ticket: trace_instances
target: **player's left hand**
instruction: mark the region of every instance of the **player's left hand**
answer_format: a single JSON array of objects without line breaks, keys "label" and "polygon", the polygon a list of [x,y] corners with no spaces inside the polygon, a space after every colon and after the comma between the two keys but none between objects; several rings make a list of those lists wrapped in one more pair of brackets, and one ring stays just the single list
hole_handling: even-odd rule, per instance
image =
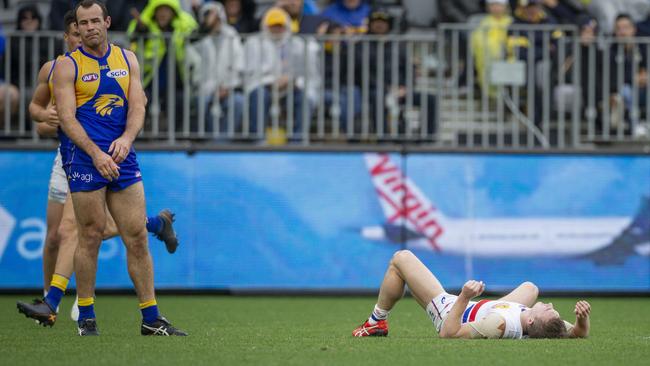
[{"label": "player's left hand", "polygon": [[585,319],[589,317],[591,308],[589,303],[586,301],[578,301],[575,306],[575,307],[574,311],[578,320],[583,319]]},{"label": "player's left hand", "polygon": [[132,142],[127,138],[122,136],[112,142],[110,146],[108,151],[111,155],[113,160],[118,164],[124,161],[129,154]]},{"label": "player's left hand", "polygon": [[485,288],[485,284],[481,281],[470,280],[465,283],[461,291],[460,296],[464,297],[468,299],[471,299],[482,294]]}]

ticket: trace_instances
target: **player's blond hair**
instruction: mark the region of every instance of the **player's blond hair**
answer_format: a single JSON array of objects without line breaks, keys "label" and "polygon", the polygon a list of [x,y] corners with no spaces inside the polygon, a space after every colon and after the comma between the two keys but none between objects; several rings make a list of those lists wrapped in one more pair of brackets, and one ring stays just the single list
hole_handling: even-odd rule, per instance
[{"label": "player's blond hair", "polygon": [[550,320],[544,321],[537,319],[529,326],[528,331],[528,336],[531,338],[565,338],[568,336],[566,328],[563,320],[559,318],[555,318]]}]

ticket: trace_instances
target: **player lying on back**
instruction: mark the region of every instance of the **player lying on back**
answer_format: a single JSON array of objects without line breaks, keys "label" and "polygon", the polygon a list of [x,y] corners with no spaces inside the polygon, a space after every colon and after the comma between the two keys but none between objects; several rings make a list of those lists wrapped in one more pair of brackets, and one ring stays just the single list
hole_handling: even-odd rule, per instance
[{"label": "player lying on back", "polygon": [[572,324],[562,319],[551,303],[537,302],[538,288],[530,282],[525,282],[507,295],[497,300],[482,300],[474,303],[471,299],[482,294],[486,285],[478,281],[468,281],[458,296],[447,293],[438,280],[420,260],[411,251],[403,250],[395,253],[390,262],[380,289],[378,300],[373,311],[367,321],[353,331],[354,337],[377,336],[388,336],[387,318],[390,311],[401,298],[407,285],[418,304],[426,310],[441,338],[484,338],[497,339],[548,338],[583,338],[589,336],[590,324],[590,304],[585,301],[578,301],[575,306],[576,322]]}]

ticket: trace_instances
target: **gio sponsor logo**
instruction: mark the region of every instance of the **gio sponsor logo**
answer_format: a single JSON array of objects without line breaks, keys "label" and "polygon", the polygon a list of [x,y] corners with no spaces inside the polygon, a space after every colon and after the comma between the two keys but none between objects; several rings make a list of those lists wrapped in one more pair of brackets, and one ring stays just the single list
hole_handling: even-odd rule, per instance
[{"label": "gio sponsor logo", "polygon": [[76,171],[69,176],[69,180],[75,182],[78,180],[83,181],[81,182],[89,183],[93,181],[93,177],[92,173],[82,174]]},{"label": "gio sponsor logo", "polygon": [[85,82],[93,82],[98,80],[99,79],[99,75],[96,73],[91,73],[87,74],[84,74],[81,78],[82,81]]},{"label": "gio sponsor logo", "polygon": [[115,70],[111,70],[106,73],[106,76],[113,79],[122,78],[128,76],[128,71],[123,69],[117,69]]},{"label": "gio sponsor logo", "polygon": [[110,116],[114,108],[120,107],[124,107],[124,100],[120,96],[113,94],[103,94],[98,97],[93,106],[95,107],[97,114],[103,117],[107,115]]}]

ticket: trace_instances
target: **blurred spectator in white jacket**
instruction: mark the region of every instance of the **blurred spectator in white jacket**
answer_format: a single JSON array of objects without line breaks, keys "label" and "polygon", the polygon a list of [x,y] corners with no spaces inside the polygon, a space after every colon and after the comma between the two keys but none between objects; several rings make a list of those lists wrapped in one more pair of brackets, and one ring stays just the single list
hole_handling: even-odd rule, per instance
[{"label": "blurred spectator in white jacket", "polygon": [[243,110],[242,76],[244,69],[244,50],[240,36],[236,30],[228,24],[224,7],[220,2],[208,2],[201,6],[198,12],[199,28],[199,39],[188,48],[187,54],[188,60],[193,71],[191,80],[195,90],[206,107],[206,131],[211,132],[217,130],[222,133],[227,132],[239,131],[242,122]]},{"label": "blurred spectator in white jacket", "polygon": [[[310,121],[312,111],[318,100],[321,87],[321,68],[319,64],[319,45],[311,38],[303,38],[292,33],[290,16],[281,8],[273,7],[266,12],[261,23],[262,31],[248,39],[245,45],[245,91],[250,97],[250,110],[251,132],[256,132],[270,116],[272,120],[287,121],[286,128],[296,134],[304,128],[308,131],[309,126],[302,123]],[[307,113],[307,120],[303,118],[303,113]]]}]

